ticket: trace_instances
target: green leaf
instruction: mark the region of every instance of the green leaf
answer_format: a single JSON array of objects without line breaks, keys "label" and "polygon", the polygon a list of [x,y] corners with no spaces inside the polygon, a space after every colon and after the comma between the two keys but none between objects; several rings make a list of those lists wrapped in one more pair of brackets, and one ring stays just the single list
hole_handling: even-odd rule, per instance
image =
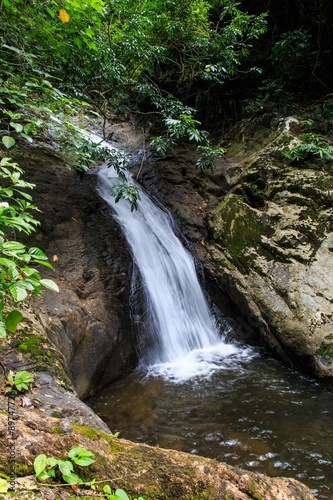
[{"label": "green leaf", "polygon": [[34,468],[36,476],[38,476],[45,470],[46,466],[46,461],[47,459],[45,454],[39,454],[34,461]]},{"label": "green leaf", "polygon": [[55,467],[59,462],[59,460],[58,460],[53,457],[49,457],[48,459],[47,457],[46,464],[52,467]]},{"label": "green leaf", "polygon": [[14,299],[17,302],[25,300],[27,298],[28,294],[25,288],[20,287],[19,284],[15,283],[16,284],[12,285],[8,288]]},{"label": "green leaf", "polygon": [[68,461],[59,461],[58,464],[60,470],[63,475],[71,475],[71,474],[73,470],[73,466],[72,462]]},{"label": "green leaf", "polygon": [[27,390],[28,390],[28,385],[24,382],[19,382],[15,384],[17,389],[19,390],[17,391],[22,391],[22,389]]},{"label": "green leaf", "polygon": [[95,460],[89,457],[84,457],[78,458],[74,457],[72,460],[78,465],[83,466],[88,466],[94,462],[95,462]]},{"label": "green leaf", "polygon": [[81,39],[76,37],[75,39],[74,37],[74,42],[76,46],[80,49],[81,49],[83,44],[82,43]]},{"label": "green leaf", "polygon": [[28,252],[32,257],[37,258],[40,260],[48,260],[48,258],[46,254],[40,249],[36,247],[31,247],[28,251]]},{"label": "green leaf", "polygon": [[0,478],[0,493],[7,493],[8,489],[8,484],[6,480],[2,478]]},{"label": "green leaf", "polygon": [[56,292],[59,292],[59,288],[57,284],[52,280],[48,279],[41,279],[40,282],[40,284],[46,288]]},{"label": "green leaf", "polygon": [[47,6],[46,10],[51,17],[54,18],[55,16],[55,12],[49,8]]},{"label": "green leaf", "polygon": [[31,383],[34,379],[34,375],[33,374],[28,372],[25,370],[23,371],[21,371],[17,372],[14,379],[15,383],[18,381],[21,381],[27,384]]},{"label": "green leaf", "polygon": [[23,128],[23,125],[19,123],[14,122],[10,122],[10,126],[15,129],[18,133],[22,132]]},{"label": "green leaf", "polygon": [[69,474],[63,474],[63,479],[69,484],[78,484],[82,483],[82,479],[80,477],[73,473]]},{"label": "green leaf", "polygon": [[8,149],[15,145],[16,142],[15,139],[9,136],[3,136],[2,138],[2,142],[5,146]]},{"label": "green leaf", "polygon": [[9,250],[15,252],[24,252],[26,247],[25,246],[25,245],[19,242],[13,241],[8,241],[3,244],[3,249],[5,250]]},{"label": "green leaf", "polygon": [[36,477],[39,481],[43,482],[50,478],[51,475],[48,472],[48,471],[43,470],[45,471],[43,471],[39,474],[37,475],[36,473]]},{"label": "green leaf", "polygon": [[8,315],[6,319],[6,329],[11,333],[15,333],[17,328],[17,325],[23,320],[23,316],[20,311],[16,310],[12,310]]},{"label": "green leaf", "polygon": [[117,489],[115,492],[115,496],[119,498],[121,500],[130,500],[127,494],[124,490],[121,489]]},{"label": "green leaf", "polygon": [[91,28],[87,28],[85,32],[85,33],[88,37],[92,39],[94,36],[94,32]]},{"label": "green leaf", "polygon": [[82,457],[83,456],[87,456],[92,457],[93,455],[93,453],[92,452],[81,447],[75,447],[77,448],[73,448],[68,452],[68,456],[71,458],[78,456]]},{"label": "green leaf", "polygon": [[71,449],[68,453],[69,457],[73,460],[72,461],[78,465],[83,466],[87,466],[94,462],[95,461],[92,457],[94,456],[92,452],[83,448],[79,447]]},{"label": "green leaf", "polygon": [[34,259],[33,262],[44,266],[51,269],[52,270],[54,270],[54,268],[51,263],[50,263],[47,261],[45,261]]},{"label": "green leaf", "polygon": [[33,143],[33,139],[28,135],[24,133],[21,133],[21,136],[27,140],[28,142]]},{"label": "green leaf", "polygon": [[1,265],[8,268],[14,268],[16,267],[16,263],[12,260],[7,258],[2,257],[1,259],[0,257],[0,265]]},{"label": "green leaf", "polygon": [[32,123],[27,123],[26,125],[25,123],[24,129],[24,133],[28,135],[33,130],[34,126],[34,124]]},{"label": "green leaf", "polygon": [[0,339],[5,339],[6,337],[6,327],[4,322],[2,321],[0,321]]}]

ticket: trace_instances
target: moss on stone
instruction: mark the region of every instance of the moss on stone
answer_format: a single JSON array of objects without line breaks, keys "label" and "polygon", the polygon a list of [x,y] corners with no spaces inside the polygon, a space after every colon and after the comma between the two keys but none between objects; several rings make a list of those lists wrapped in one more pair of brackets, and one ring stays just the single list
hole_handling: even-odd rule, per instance
[{"label": "moss on stone", "polygon": [[75,432],[89,439],[101,438],[109,443],[111,453],[117,453],[122,451],[123,447],[116,437],[111,434],[107,434],[101,431],[97,431],[96,429],[89,427],[79,425],[75,423],[71,422],[71,426],[72,425]]},{"label": "moss on stone", "polygon": [[248,482],[247,486],[248,490],[248,492],[254,500],[263,500],[263,498],[261,494],[257,491],[257,486],[253,478],[251,478]]},{"label": "moss on stone", "polygon": [[15,469],[17,477],[23,477],[28,476],[35,473],[33,467],[25,463],[16,463],[15,465]]},{"label": "moss on stone", "polygon": [[[32,330],[32,332],[28,332],[21,330],[18,333],[20,338],[24,340],[17,347],[19,351],[25,354],[30,354],[33,359],[36,363],[35,371],[50,371],[59,378],[63,382],[62,385],[66,388],[73,387],[68,376],[64,369],[60,355],[56,349],[46,337]],[[42,347],[43,344],[46,347]]]},{"label": "moss on stone", "polygon": [[64,435],[64,432],[62,428],[58,425],[51,427],[51,431],[53,434]]},{"label": "moss on stone", "polygon": [[333,343],[330,343],[323,341],[318,349],[317,348],[316,354],[320,355],[326,358],[333,358]]},{"label": "moss on stone", "polygon": [[[103,433],[92,428],[76,424],[72,421],[71,424],[76,433],[82,435],[87,438],[89,439],[93,439],[97,437],[100,437]],[[107,436],[106,433],[105,436]]]},{"label": "moss on stone", "polygon": [[[272,229],[262,217],[260,213],[254,210],[241,200],[241,196],[229,195],[223,201],[217,208],[210,222],[210,227],[215,241],[222,244],[225,247],[233,262],[243,273],[247,273],[256,254],[265,254],[268,259],[272,257],[261,247],[261,239],[262,235],[268,235],[272,233]],[[248,250],[252,248],[255,250],[254,255]]]}]

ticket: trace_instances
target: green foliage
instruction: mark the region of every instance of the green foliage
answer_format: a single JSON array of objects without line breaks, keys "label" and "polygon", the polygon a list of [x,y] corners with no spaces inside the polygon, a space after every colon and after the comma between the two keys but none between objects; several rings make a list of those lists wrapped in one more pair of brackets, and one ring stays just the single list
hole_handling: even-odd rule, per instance
[{"label": "green foliage", "polygon": [[72,485],[76,485],[83,484],[91,486],[94,482],[85,482],[74,472],[74,464],[84,467],[88,466],[94,462],[92,451],[79,447],[77,448],[72,448],[68,453],[69,460],[62,460],[52,457],[48,457],[44,454],[38,455],[34,461],[34,469],[37,480],[43,482],[51,478],[55,479],[58,473],[67,484]]},{"label": "green foliage", "polygon": [[[1,51],[0,66],[6,82],[14,81],[17,86],[15,93],[7,83],[4,94],[9,91],[15,114],[18,107],[17,102],[32,93],[42,95],[62,108],[67,106],[64,89],[69,88],[75,95],[92,102],[106,120],[110,107],[113,112],[140,112],[148,107],[161,113],[166,133],[152,143],[157,151],[162,152],[175,145],[177,140],[186,138],[194,143],[209,147],[208,136],[195,116],[195,109],[190,111],[186,103],[188,96],[197,92],[199,87],[220,84],[238,75],[241,62],[248,54],[254,41],[265,31],[265,15],[254,16],[241,11],[237,2],[233,0],[219,2],[202,0],[186,0],[181,2],[153,0],[86,0],[82,2],[67,0],[60,6],[54,1],[47,3],[37,0],[32,4],[18,0],[6,0],[0,8],[7,22],[0,28],[0,36],[4,42]],[[83,174],[95,160],[93,151],[83,144],[74,130],[61,118],[62,126],[68,126],[63,141],[78,171]],[[2,141],[5,147],[12,147],[17,136],[25,135],[30,141],[34,126],[24,112],[22,116],[16,116],[5,123],[7,131]]]},{"label": "green foliage", "polygon": [[196,167],[201,170],[210,169],[213,173],[215,165],[215,159],[220,156],[224,155],[226,151],[222,148],[212,148],[210,145],[206,146],[199,145],[197,149],[201,155],[198,159],[196,163]]},{"label": "green foliage", "polygon": [[133,184],[121,184],[119,185],[115,185],[112,190],[112,194],[115,198],[116,203],[122,199],[130,201],[131,206],[131,211],[137,210],[138,206],[138,202],[140,199],[139,191],[138,187]]},{"label": "green foliage", "polygon": [[271,99],[277,100],[281,99],[288,100],[292,99],[291,92],[299,92],[299,83],[304,77],[315,65],[315,54],[311,46],[311,38],[309,33],[305,30],[301,29],[295,30],[282,33],[272,45],[268,61],[270,63],[269,70],[269,77],[263,80],[258,89],[258,94],[261,103]]},{"label": "green foliage", "polygon": [[[112,491],[109,485],[105,485],[103,488],[103,492],[105,497],[109,500],[130,500],[130,499],[127,494],[123,489],[116,489],[114,493],[112,493]],[[143,500],[145,499],[141,496],[137,498],[133,498],[133,500]]]},{"label": "green foliage", "polygon": [[7,377],[7,383],[10,387],[6,389],[5,393],[14,393],[23,392],[29,390],[29,384],[34,381],[34,375],[26,371],[20,371],[14,374],[14,372],[10,371]]},{"label": "green foliage", "polygon": [[301,142],[295,145],[291,148],[286,149],[282,152],[283,156],[291,162],[297,161],[301,161],[308,158],[315,156],[319,157],[325,160],[333,160],[333,148],[324,137],[318,134],[311,133],[308,133],[300,135]]},{"label": "green foliage", "polygon": [[31,294],[42,296],[42,287],[58,292],[58,287],[52,280],[42,278],[38,270],[31,266],[31,264],[52,267],[43,251],[36,247],[29,247],[13,238],[18,231],[28,234],[34,232],[39,223],[32,213],[38,209],[32,202],[32,196],[25,190],[34,188],[33,184],[27,182],[22,179],[22,169],[8,158],[3,158],[0,162],[0,177],[1,181],[0,190],[0,338],[6,338],[6,330],[14,334],[18,324],[23,318],[22,314],[11,306],[12,302],[24,301]]},{"label": "green foliage", "polygon": [[[95,462],[93,452],[81,447],[77,447],[72,449],[67,453],[68,459],[62,460],[52,456],[48,458],[45,454],[41,454],[36,457],[34,461],[34,467],[36,478],[39,482],[44,482],[50,480],[62,480],[66,483],[62,486],[68,485],[77,487],[82,486],[87,486],[95,490],[98,482],[105,482],[103,481],[97,481],[94,479],[91,481],[85,481],[79,476],[75,470],[75,466],[83,467],[87,467]],[[107,484],[103,488],[103,496],[109,500],[131,500],[123,489],[117,489],[113,494],[111,489]],[[132,500],[144,500],[142,496]]]}]

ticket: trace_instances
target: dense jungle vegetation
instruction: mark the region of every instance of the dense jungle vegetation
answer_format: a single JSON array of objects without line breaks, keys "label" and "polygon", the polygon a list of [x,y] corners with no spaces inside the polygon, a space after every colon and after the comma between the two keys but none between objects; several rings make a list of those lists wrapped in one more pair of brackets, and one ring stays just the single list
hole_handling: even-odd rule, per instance
[{"label": "dense jungle vegetation", "polygon": [[[88,0],[81,2],[74,0],[2,0],[0,4],[0,119],[1,153],[0,222],[0,338],[5,338],[8,331],[13,333],[23,316],[13,304],[23,301],[31,294],[41,295],[43,286],[57,291],[56,283],[42,278],[40,271],[33,266],[51,266],[41,249],[26,246],[19,234],[35,232],[38,222],[33,215],[37,210],[28,191],[34,186],[23,179],[25,173],[11,158],[16,148],[44,141],[56,141],[60,149],[65,152],[68,165],[82,173],[102,158],[106,153],[89,144],[77,117],[88,121],[98,114],[103,120],[131,118],[144,124],[152,149],[164,156],[180,139],[195,143],[198,153],[197,168],[213,168],[215,157],[224,153],[223,149],[213,147],[209,133],[212,117],[205,115],[205,103],[216,102],[215,108],[232,99],[254,98],[261,105],[282,107],[292,101],[317,100],[330,94],[333,82],[331,1],[289,0],[282,1],[186,0],[181,2],[170,0]],[[115,195],[129,199],[135,209],[136,193],[135,187],[123,184]],[[121,169],[125,162],[120,157],[119,174],[124,179]]]}]

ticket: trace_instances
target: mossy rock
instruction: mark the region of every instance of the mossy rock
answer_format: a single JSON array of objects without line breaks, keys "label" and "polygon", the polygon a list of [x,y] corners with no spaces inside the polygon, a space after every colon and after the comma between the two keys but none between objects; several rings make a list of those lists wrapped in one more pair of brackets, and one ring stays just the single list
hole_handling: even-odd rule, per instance
[{"label": "mossy rock", "polygon": [[233,194],[230,194],[222,201],[210,217],[209,224],[209,229],[214,242],[219,244],[224,247],[232,262],[244,273],[248,272],[257,254],[264,254],[268,259],[273,258],[263,248],[261,244],[262,235],[269,236],[273,231],[263,214],[244,203],[241,197]]}]

